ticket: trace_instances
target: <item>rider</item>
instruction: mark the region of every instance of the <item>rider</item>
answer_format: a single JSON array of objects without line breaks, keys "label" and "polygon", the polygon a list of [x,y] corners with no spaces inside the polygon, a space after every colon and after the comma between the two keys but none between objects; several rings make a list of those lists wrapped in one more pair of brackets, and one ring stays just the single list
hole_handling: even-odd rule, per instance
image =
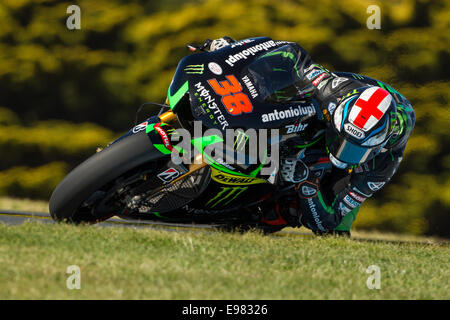
[{"label": "rider", "polygon": [[[263,212],[262,223],[280,229],[288,225],[295,227],[303,225],[318,234],[335,233],[350,234],[350,228],[362,203],[389,182],[400,164],[405,147],[415,122],[415,115],[410,103],[403,95],[385,83],[361,75],[350,73],[342,73],[336,74],[313,62],[307,52],[298,44],[290,43],[297,50],[299,58],[297,65],[303,96],[314,98],[319,104],[324,114],[319,116],[325,123],[325,139],[301,152],[282,160],[280,172],[284,183],[294,183],[296,192]],[[211,42],[209,49],[213,51],[233,43],[233,39],[225,37]]]}]

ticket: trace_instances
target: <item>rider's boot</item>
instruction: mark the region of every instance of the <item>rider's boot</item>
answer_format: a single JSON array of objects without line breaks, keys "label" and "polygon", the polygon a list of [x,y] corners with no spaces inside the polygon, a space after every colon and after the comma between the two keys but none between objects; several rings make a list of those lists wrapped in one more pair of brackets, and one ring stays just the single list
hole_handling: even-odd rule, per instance
[{"label": "rider's boot", "polygon": [[352,226],[352,225],[356,218],[357,214],[359,210],[359,206],[350,212],[346,215],[343,218],[340,224],[334,230],[336,234],[348,235],[349,237],[351,234],[350,230]]}]

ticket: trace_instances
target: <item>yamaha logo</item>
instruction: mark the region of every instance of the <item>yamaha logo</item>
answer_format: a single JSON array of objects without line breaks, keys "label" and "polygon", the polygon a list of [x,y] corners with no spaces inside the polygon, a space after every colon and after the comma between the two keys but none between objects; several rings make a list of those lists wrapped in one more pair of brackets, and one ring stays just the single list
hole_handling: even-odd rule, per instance
[{"label": "yamaha logo", "polygon": [[306,185],[305,185],[303,186],[302,186],[301,190],[303,194],[304,195],[308,197],[311,196],[315,195],[317,190],[310,187]]},{"label": "yamaha logo", "polygon": [[309,181],[305,181],[299,185],[298,188],[298,195],[302,198],[311,198],[316,196],[319,189],[318,185],[315,184]]},{"label": "yamaha logo", "polygon": [[358,139],[361,139],[365,137],[365,136],[364,132],[352,125],[353,124],[348,123],[344,125],[344,130],[349,134],[354,137]]}]

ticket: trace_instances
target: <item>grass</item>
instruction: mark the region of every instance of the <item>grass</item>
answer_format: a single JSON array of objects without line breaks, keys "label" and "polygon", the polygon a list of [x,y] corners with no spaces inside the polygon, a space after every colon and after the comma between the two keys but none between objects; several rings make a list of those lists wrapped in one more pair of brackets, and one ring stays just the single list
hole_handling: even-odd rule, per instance
[{"label": "grass", "polygon": [[[450,272],[448,266],[450,251],[448,245],[431,241],[425,243],[409,242],[366,241],[333,237],[323,238],[294,234],[282,234],[267,236],[254,232],[242,234],[201,231],[171,231],[148,228],[143,229],[88,226],[53,225],[34,222],[30,222],[15,226],[0,224],[0,299],[450,299]],[[81,290],[67,290],[66,282],[69,275],[66,271],[69,265],[78,265],[81,271]],[[371,265],[378,265],[381,271],[381,289],[369,290],[365,284],[369,275],[365,270]]]}]

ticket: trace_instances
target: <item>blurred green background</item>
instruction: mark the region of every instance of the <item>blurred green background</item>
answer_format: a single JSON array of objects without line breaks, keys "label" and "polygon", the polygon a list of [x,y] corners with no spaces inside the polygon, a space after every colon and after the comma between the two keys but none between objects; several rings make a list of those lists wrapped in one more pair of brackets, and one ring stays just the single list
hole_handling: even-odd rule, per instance
[{"label": "blurred green background", "polygon": [[[148,101],[163,102],[172,76],[178,61],[189,53],[184,46],[188,43],[202,43],[205,38],[215,39],[225,35],[238,39],[257,36],[268,36],[274,39],[299,42],[315,60],[331,70],[361,73],[391,84],[411,101],[416,112],[416,126],[407,148],[403,163],[391,183],[363,205],[355,225],[359,228],[450,237],[449,129],[449,44],[450,0],[400,0],[396,1],[332,0],[301,1],[285,0],[254,0],[246,1],[226,0],[166,1],[112,0],[79,1],[26,0],[3,0],[0,4],[0,175],[0,196],[48,199],[53,189],[71,168],[132,126],[137,106]],[[67,30],[67,7],[73,3],[81,7],[81,30]],[[381,8],[381,30],[370,30],[366,27],[367,7],[374,4]]]}]

